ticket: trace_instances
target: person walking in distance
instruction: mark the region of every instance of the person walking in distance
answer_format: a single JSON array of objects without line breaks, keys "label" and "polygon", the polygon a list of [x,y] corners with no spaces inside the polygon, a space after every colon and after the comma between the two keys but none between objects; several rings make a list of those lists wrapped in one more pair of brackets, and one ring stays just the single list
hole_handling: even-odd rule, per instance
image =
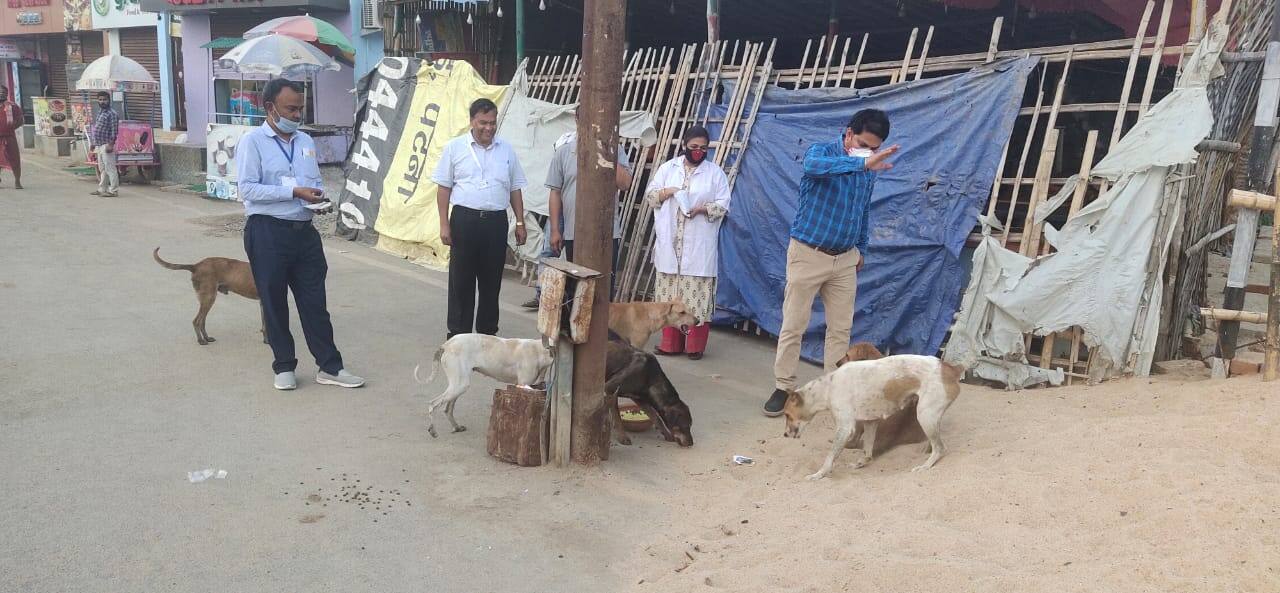
[{"label": "person walking in distance", "polygon": [[496,136],[497,106],[489,99],[477,99],[469,107],[471,131],[448,142],[432,178],[438,186],[437,201],[442,243],[451,247],[449,266],[447,321],[447,338],[464,333],[498,334],[499,296],[507,249],[508,206],[514,211],[516,244],[523,245],[527,237],[521,191],[528,183],[511,144]]},{"label": "person walking in distance", "polygon": [[92,148],[97,160],[99,179],[98,189],[90,194],[105,197],[115,197],[118,191],[119,179],[115,146],[118,136],[119,116],[112,106],[110,93],[101,91],[95,94],[100,110],[92,126],[91,140]]},{"label": "person walking in distance", "polygon": [[881,149],[890,132],[890,121],[883,111],[869,109],[857,112],[850,119],[839,141],[810,145],[804,158],[799,203],[791,229],[787,260],[782,326],[778,338],[774,369],[775,389],[764,405],[764,415],[773,417],[782,414],[788,390],[795,387],[802,338],[808,326],[815,295],[821,294],[826,316],[824,371],[831,372],[848,348],[857,287],[857,275],[865,264],[864,253],[868,242],[870,200],[877,174],[892,167],[886,160],[899,150],[897,145]]},{"label": "person walking in distance", "polygon": [[244,203],[247,219],[244,231],[244,244],[261,302],[268,341],[273,353],[274,386],[283,391],[297,388],[295,346],[289,327],[288,292],[292,291],[307,344],[318,368],[315,383],[352,388],[363,386],[365,380],[345,370],[341,354],[335,346],[331,321],[327,310],[325,282],[328,268],[320,235],[311,222],[314,212],[328,212],[313,138],[299,130],[304,102],[304,87],[299,83],[282,79],[269,80],[263,92],[263,105],[267,112],[267,122],[244,135],[239,144],[236,158],[239,194]]},{"label": "person walking in distance", "polygon": [[8,88],[0,84],[0,170],[9,169],[14,177],[14,189],[24,189],[21,180],[21,166],[19,145],[15,131],[25,123],[22,108],[10,99]]}]

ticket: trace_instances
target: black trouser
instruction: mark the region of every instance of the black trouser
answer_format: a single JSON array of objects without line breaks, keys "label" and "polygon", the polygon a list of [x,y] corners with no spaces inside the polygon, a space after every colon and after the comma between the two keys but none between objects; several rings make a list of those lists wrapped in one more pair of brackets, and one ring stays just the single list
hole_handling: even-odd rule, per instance
[{"label": "black trouser", "polygon": [[447,320],[448,338],[465,333],[498,334],[499,297],[507,247],[508,220],[506,210],[484,211],[454,205],[450,217],[450,229],[452,242],[449,266],[449,287]]},{"label": "black trouser", "polygon": [[273,372],[278,373],[294,371],[297,365],[294,341],[289,326],[288,291],[292,291],[307,344],[320,370],[335,375],[343,368],[342,358],[334,343],[333,331],[326,305],[325,281],[328,269],[320,235],[310,222],[294,222],[263,215],[253,215],[248,218],[244,231],[244,244],[261,302],[267,337],[274,355]]},{"label": "black trouser", "polygon": [[[619,262],[621,240],[616,238],[612,240],[613,244],[612,260],[611,265],[611,272],[610,300],[616,299],[616,285],[618,264]],[[563,247],[566,259],[572,263],[574,260],[574,240],[563,240]]]}]

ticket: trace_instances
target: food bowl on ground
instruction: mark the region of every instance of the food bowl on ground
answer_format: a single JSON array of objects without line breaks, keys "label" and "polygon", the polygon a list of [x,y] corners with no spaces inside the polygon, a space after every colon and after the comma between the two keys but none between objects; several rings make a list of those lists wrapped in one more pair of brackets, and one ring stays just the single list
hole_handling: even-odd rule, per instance
[{"label": "food bowl on ground", "polygon": [[624,404],[619,406],[619,411],[621,416],[623,427],[627,432],[645,432],[651,430],[654,425],[654,420],[638,406],[634,404]]}]

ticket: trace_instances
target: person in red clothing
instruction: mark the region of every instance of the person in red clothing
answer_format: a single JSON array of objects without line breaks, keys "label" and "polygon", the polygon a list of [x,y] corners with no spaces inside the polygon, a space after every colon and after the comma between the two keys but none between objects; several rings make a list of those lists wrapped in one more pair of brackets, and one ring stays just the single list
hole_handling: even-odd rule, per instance
[{"label": "person in red clothing", "polygon": [[19,146],[15,131],[23,125],[24,117],[21,107],[10,99],[8,87],[0,84],[0,169],[9,169],[14,177],[16,189],[23,189],[21,182],[21,168]]}]

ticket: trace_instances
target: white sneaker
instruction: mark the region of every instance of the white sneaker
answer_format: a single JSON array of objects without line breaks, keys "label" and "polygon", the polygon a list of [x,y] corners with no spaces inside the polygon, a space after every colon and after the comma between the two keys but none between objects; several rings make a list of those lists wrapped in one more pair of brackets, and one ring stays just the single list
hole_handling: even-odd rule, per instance
[{"label": "white sneaker", "polygon": [[337,375],[331,375],[322,371],[317,372],[316,383],[320,384],[333,385],[348,388],[357,388],[363,386],[366,381],[362,378],[354,375],[343,369],[338,372]]},{"label": "white sneaker", "polygon": [[277,373],[274,380],[274,387],[279,390],[294,390],[297,386],[297,381],[294,371]]}]

